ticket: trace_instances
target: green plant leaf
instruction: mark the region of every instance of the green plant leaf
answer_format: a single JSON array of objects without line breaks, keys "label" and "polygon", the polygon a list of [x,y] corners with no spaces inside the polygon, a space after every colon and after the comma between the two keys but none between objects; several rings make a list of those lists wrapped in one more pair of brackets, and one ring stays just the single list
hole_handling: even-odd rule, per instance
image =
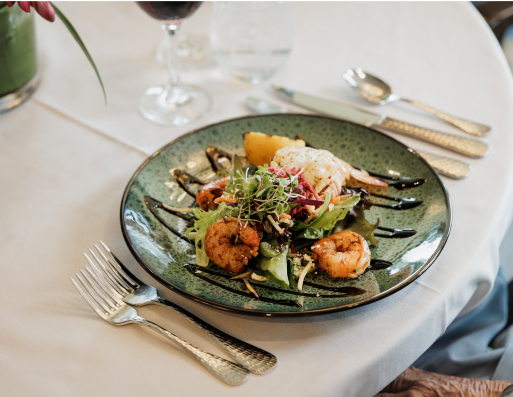
[{"label": "green plant leaf", "polygon": [[104,94],[105,104],[107,104],[106,92],[98,70],[92,58],[80,37],[78,33],[70,22],[66,17],[55,4],[51,2],[56,14],[66,27],[69,31],[80,47],[91,64],[97,76],[102,89]]}]

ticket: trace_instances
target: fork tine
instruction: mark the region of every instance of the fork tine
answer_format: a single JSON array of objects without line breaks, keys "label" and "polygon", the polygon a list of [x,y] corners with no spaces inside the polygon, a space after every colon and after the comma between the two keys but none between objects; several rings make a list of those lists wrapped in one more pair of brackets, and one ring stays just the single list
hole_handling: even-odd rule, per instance
[{"label": "fork tine", "polygon": [[[101,271],[99,276],[103,279],[107,280],[109,279],[113,281],[112,285],[115,285],[115,288],[117,292],[121,295],[125,294],[127,291],[114,280],[113,280],[111,276],[107,273],[107,278]],[[83,252],[83,254],[85,258],[91,266],[91,267],[95,267],[94,263],[92,261],[87,255],[87,254]]]},{"label": "fork tine", "polygon": [[121,278],[128,284],[136,288],[139,286],[133,279],[129,276],[118,266],[111,261],[95,243],[94,245],[99,253],[100,253],[108,267]]},{"label": "fork tine", "polygon": [[105,265],[96,255],[90,248],[89,251],[96,261],[103,269],[109,278],[118,285],[119,289],[124,290],[126,293],[131,292],[132,288],[119,277],[109,269],[108,269]]},{"label": "fork tine", "polygon": [[81,272],[86,280],[87,278],[88,283],[83,280],[78,273],[75,273],[77,277],[84,287],[89,293],[92,298],[103,308],[105,312],[110,313],[114,310],[113,309],[104,298],[103,299],[99,293],[95,293],[94,289],[90,284],[92,283],[85,273],[81,270]]},{"label": "fork tine", "polygon": [[107,262],[112,265],[112,267],[117,269],[124,277],[125,278],[135,286],[133,287],[138,287],[140,282],[135,276],[128,271],[128,270],[111,251],[108,247],[104,242],[100,240],[100,242],[114,262],[114,264],[107,259]]},{"label": "fork tine", "polygon": [[71,280],[73,284],[82,296],[84,299],[95,312],[101,317],[105,319],[105,318],[107,314],[106,312],[101,311],[97,304],[82,290],[72,277],[70,277]]},{"label": "fork tine", "polygon": [[80,273],[75,273],[76,276],[78,280],[82,286],[88,293],[89,299],[90,297],[91,302],[95,303],[96,306],[101,308],[105,314],[106,315],[107,315],[112,312],[111,311],[101,300],[99,301],[92,290],[82,278],[79,274]]},{"label": "fork tine", "polygon": [[121,301],[120,296],[115,293],[111,292],[114,291],[112,287],[104,282],[105,281],[100,280],[96,274],[87,267],[85,267],[85,268],[90,275],[95,281],[102,289],[105,293],[111,300],[114,304],[118,306],[122,304]]},{"label": "fork tine", "polygon": [[[119,306],[116,302],[116,301],[110,299],[108,295],[104,292],[104,290],[101,286],[101,282],[100,285],[99,285],[90,279],[89,277],[83,269],[80,269],[82,276],[86,279],[88,283],[93,289],[96,293],[98,295],[94,295],[100,298],[107,306],[109,308],[112,310],[117,306]],[[86,270],[88,270],[87,267]]]},{"label": "fork tine", "polygon": [[[111,278],[107,277],[105,277],[105,275],[93,262],[89,260],[89,263],[93,269],[93,270],[104,285],[105,287],[109,289],[111,293],[120,298],[124,295],[126,290],[125,289],[121,289],[119,285],[117,283],[113,282]],[[84,254],[86,258],[88,258],[86,254]]]}]

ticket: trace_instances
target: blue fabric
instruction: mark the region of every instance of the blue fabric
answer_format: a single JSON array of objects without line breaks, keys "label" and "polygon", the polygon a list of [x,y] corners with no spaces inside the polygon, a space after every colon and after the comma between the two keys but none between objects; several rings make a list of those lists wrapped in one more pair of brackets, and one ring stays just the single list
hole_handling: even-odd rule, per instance
[{"label": "blue fabric", "polygon": [[449,375],[480,379],[505,380],[513,380],[513,326],[504,329],[508,319],[508,286],[502,270],[500,270],[493,289],[484,301],[472,311],[454,320],[442,335],[413,365],[418,368],[433,372]]}]

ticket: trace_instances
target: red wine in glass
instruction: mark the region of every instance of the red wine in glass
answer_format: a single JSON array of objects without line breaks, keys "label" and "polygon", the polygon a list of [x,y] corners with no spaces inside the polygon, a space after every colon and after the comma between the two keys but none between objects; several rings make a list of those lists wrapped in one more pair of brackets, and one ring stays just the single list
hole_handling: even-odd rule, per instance
[{"label": "red wine in glass", "polygon": [[176,20],[185,18],[193,14],[202,3],[199,1],[161,1],[163,2],[155,1],[138,1],[137,3],[147,14],[156,19],[161,20]]}]

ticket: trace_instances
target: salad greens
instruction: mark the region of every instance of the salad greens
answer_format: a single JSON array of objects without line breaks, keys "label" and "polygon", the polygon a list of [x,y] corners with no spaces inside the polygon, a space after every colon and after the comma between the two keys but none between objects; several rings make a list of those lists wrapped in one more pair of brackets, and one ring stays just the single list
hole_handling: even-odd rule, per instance
[{"label": "salad greens", "polygon": [[280,253],[274,251],[276,255],[270,257],[262,255],[257,258],[256,267],[262,271],[267,279],[271,280],[284,287],[289,287],[289,281],[287,260],[288,246],[287,249]]},{"label": "salad greens", "polygon": [[197,266],[208,266],[209,259],[204,247],[208,227],[219,220],[228,218],[235,219],[242,225],[249,225],[257,231],[261,240],[257,257],[249,261],[248,265],[261,275],[283,287],[295,288],[298,275],[310,264],[310,272],[316,270],[310,249],[314,242],[328,236],[335,231],[348,230],[356,232],[376,246],[377,241],[372,233],[380,221],[374,225],[365,219],[364,210],[368,205],[363,202],[366,192],[361,190],[353,191],[346,189],[347,197],[332,205],[329,191],[322,200],[304,177],[300,167],[287,169],[258,167],[251,176],[248,169],[244,170],[240,159],[235,154],[229,173],[230,179],[223,194],[219,199],[219,205],[215,210],[205,211],[199,208],[192,209],[196,219],[193,226],[183,233],[195,239]]}]

